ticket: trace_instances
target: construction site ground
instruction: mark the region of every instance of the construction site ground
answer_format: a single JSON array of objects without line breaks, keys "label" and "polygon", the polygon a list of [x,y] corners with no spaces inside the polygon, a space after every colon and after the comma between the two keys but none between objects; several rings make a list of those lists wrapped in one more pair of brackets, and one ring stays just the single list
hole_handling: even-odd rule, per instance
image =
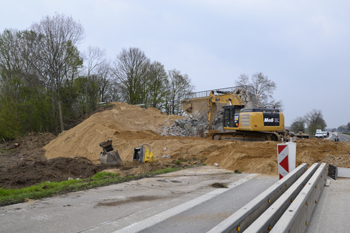
[{"label": "construction site ground", "polygon": [[[245,173],[257,173],[271,175],[277,175],[278,170],[277,161],[277,142],[268,141],[262,142],[248,142],[229,140],[216,141],[210,138],[169,136],[161,136],[160,134],[165,128],[174,124],[175,120],[183,117],[179,116],[162,114],[159,110],[151,108],[147,109],[122,103],[113,103],[115,107],[94,114],[78,125],[71,129],[64,132],[57,136],[47,133],[29,135],[16,141],[3,143],[0,144],[0,187],[7,188],[17,188],[29,186],[38,182],[66,180],[70,178],[85,178],[91,176],[99,171],[105,170],[118,173],[121,175],[138,174],[173,166],[175,161],[181,159],[183,165],[194,164],[203,164],[212,165],[216,164],[220,167],[233,171],[238,170]],[[338,142],[313,138],[297,140],[297,166],[304,162],[310,165],[316,162],[325,162],[341,167],[350,168],[350,142]],[[99,155],[102,149],[98,144],[106,140],[113,140],[113,147],[118,150],[121,159],[125,162],[121,165],[108,165],[99,163]],[[155,157],[154,163],[141,164],[132,160],[133,149],[145,143],[149,144]]]}]

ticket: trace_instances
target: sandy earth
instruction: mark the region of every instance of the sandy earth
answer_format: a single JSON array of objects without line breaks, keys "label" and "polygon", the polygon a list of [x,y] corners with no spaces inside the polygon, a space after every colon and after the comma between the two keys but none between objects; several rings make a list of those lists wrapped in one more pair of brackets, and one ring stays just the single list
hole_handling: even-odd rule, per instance
[{"label": "sandy earth", "polygon": [[[211,165],[218,163],[220,167],[234,171],[238,170],[248,173],[277,174],[278,170],[277,163],[277,142],[246,142],[231,140],[211,140],[211,138],[163,136],[159,134],[164,128],[173,124],[180,116],[170,116],[162,114],[159,110],[151,108],[147,109],[122,103],[113,103],[115,107],[94,114],[75,127],[57,136],[48,133],[38,134],[31,134],[15,141],[0,144],[0,187],[7,188],[14,188],[25,187],[43,181],[56,181],[65,180],[69,178],[85,178],[103,170],[119,173],[121,175],[138,174],[174,166],[175,160],[180,159],[183,165],[198,165],[204,163]],[[339,167],[350,168],[350,142],[337,142],[315,138],[297,141],[297,165],[305,162],[310,165],[316,162],[327,162]],[[120,165],[108,165],[99,163],[99,155],[102,149],[98,144],[106,140],[113,140],[113,145],[118,151],[124,163]],[[133,149],[145,143],[150,144],[156,160],[152,163],[141,164],[132,160]]]},{"label": "sandy earth", "polygon": [[[162,156],[169,155],[171,159],[175,159],[182,158],[187,159],[195,157],[210,165],[218,163],[220,167],[232,170],[239,170],[243,172],[250,172],[268,174],[277,174],[277,142],[252,142],[230,141],[218,141],[204,138],[190,137],[173,137],[175,136],[164,137],[159,135],[163,127],[173,124],[174,120],[180,117],[164,115],[158,110],[152,108],[146,110],[136,106],[132,106],[125,103],[114,103],[115,107],[113,109],[95,114],[77,126],[63,133],[44,147],[46,151],[45,155],[47,158],[80,156],[88,158],[95,163],[99,163],[99,153],[102,151],[98,144],[103,141],[112,139],[114,148],[117,149],[123,161],[132,161],[133,148],[145,143],[149,144],[152,148],[153,153],[157,156],[158,161],[163,160]],[[350,143],[346,142],[336,142],[327,140],[311,139],[304,139],[297,141],[297,165],[304,162],[311,164],[315,162],[324,162],[331,163],[337,166],[346,167],[350,167]]]}]

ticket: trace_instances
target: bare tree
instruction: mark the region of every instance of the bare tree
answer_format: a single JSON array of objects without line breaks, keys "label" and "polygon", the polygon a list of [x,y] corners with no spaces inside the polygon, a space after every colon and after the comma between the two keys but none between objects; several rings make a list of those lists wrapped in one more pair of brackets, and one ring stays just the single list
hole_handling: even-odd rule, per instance
[{"label": "bare tree", "polygon": [[260,73],[253,74],[251,78],[249,78],[249,76],[245,74],[241,74],[238,79],[235,83],[238,86],[247,90],[251,93],[256,96],[258,104],[258,107],[267,108],[280,108],[281,112],[283,109],[283,105],[282,101],[278,101],[276,102],[273,97],[273,93],[276,89],[276,83],[260,72]]},{"label": "bare tree", "polygon": [[[109,72],[109,67],[106,67],[105,50],[99,49],[101,48],[89,46],[87,51],[86,60],[86,74],[87,80],[85,90],[85,96],[86,114],[88,114],[89,113],[89,102],[91,102],[90,104],[93,104],[92,109],[96,108],[97,100],[95,100],[95,95],[91,96],[92,95],[88,95],[88,90],[91,89],[91,85],[100,81],[101,81],[101,76],[99,75],[106,74],[103,72]],[[89,97],[92,98],[92,101],[89,101]],[[107,68],[107,71],[103,70],[103,68]]]},{"label": "bare tree", "polygon": [[327,125],[323,117],[322,111],[320,110],[313,109],[313,110],[306,114],[305,117],[306,120],[308,124],[308,130],[309,134],[314,134],[316,131],[316,129],[320,129],[324,130],[324,129]]},{"label": "bare tree", "polygon": [[180,71],[179,71],[175,69],[174,70],[170,70],[168,73],[169,80],[168,87],[168,94],[166,98],[166,110],[168,114],[174,114],[181,115],[184,113],[181,109],[181,99],[183,99],[185,95],[189,94],[193,89],[193,87],[190,80],[187,75],[186,73],[182,75]]},{"label": "bare tree", "polygon": [[116,78],[120,84],[121,89],[124,100],[130,104],[142,104],[147,102],[147,92],[148,72],[150,65],[150,61],[142,51],[138,48],[130,48],[128,49],[123,49],[121,53],[117,56],[114,62],[113,73]]},{"label": "bare tree", "polygon": [[100,100],[105,101],[108,99],[112,99],[108,92],[109,90],[109,86],[113,83],[112,78],[112,74],[110,64],[110,63],[106,61],[100,65],[98,70],[97,73],[98,80],[99,86],[99,96]]},{"label": "bare tree", "polygon": [[148,98],[149,104],[150,106],[156,108],[161,109],[163,108],[165,103],[165,99],[164,99],[167,93],[166,86],[167,88],[168,82],[168,77],[163,65],[160,63],[155,61],[150,65],[148,76],[149,76],[148,81],[148,93],[149,97]]},{"label": "bare tree", "polygon": [[55,96],[52,96],[52,101],[55,102],[57,101],[59,113],[60,131],[64,130],[61,106],[60,91],[63,78],[71,72],[76,73],[77,65],[81,63],[81,58],[76,46],[83,40],[84,30],[80,23],[74,21],[72,17],[67,17],[64,15],[57,14],[52,17],[48,16],[44,17],[39,23],[34,23],[31,27],[31,31],[30,35],[32,39],[29,45],[33,48],[28,60],[32,63],[31,64],[42,77],[48,79],[49,88],[55,91]]}]

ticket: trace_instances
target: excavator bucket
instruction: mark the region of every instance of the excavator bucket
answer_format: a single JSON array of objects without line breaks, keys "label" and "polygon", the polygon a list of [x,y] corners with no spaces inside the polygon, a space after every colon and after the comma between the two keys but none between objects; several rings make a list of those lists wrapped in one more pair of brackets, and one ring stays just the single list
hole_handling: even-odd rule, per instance
[{"label": "excavator bucket", "polygon": [[[133,159],[133,161],[139,161],[141,163],[149,162],[153,162],[153,152],[151,151],[151,147],[147,144],[143,144],[138,148],[134,148]],[[149,150],[143,148],[144,145],[147,145],[149,148]]]},{"label": "excavator bucket", "polygon": [[98,145],[103,148],[103,152],[100,153],[100,157],[99,159],[101,163],[112,164],[122,164],[123,162],[120,157],[118,151],[113,148],[112,144],[112,140],[107,140],[109,141],[102,142]]}]

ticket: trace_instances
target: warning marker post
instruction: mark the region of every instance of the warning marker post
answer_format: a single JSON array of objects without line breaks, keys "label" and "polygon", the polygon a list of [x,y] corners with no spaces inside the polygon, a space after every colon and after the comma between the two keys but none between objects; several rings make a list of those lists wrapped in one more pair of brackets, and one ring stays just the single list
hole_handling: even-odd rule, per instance
[{"label": "warning marker post", "polygon": [[278,165],[279,179],[281,179],[285,176],[290,172],[295,169],[296,165],[296,143],[292,142],[289,142],[280,144],[277,145]]}]

